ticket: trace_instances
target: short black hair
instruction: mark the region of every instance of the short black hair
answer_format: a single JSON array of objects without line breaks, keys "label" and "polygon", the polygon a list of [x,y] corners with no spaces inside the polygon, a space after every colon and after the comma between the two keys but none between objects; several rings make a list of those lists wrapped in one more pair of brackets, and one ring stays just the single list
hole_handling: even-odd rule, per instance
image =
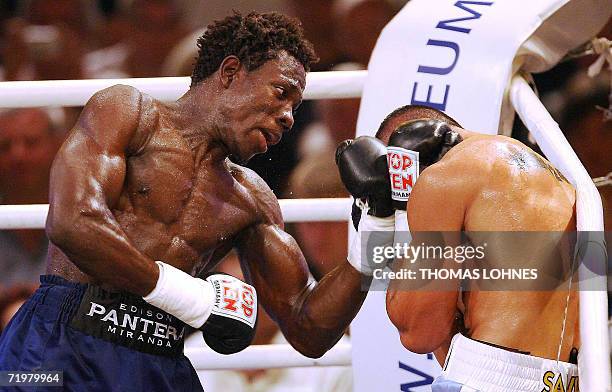
[{"label": "short black hair", "polygon": [[[431,107],[420,105],[406,105],[396,109],[384,118],[376,133],[377,138],[386,142],[393,130],[395,130],[399,125],[413,120],[422,119],[434,119],[446,122],[451,125],[461,127],[459,123],[450,116],[441,111]],[[392,124],[396,124],[393,126],[389,126]]]},{"label": "short black hair", "polygon": [[282,50],[286,51],[301,63],[308,73],[311,64],[317,62],[318,58],[311,43],[305,39],[301,25],[299,21],[282,14],[274,12],[261,14],[252,12],[245,16],[234,10],[234,15],[212,23],[197,41],[198,55],[191,78],[191,86],[198,84],[216,71],[227,56],[236,55],[249,71],[257,68],[267,61],[275,58]]}]

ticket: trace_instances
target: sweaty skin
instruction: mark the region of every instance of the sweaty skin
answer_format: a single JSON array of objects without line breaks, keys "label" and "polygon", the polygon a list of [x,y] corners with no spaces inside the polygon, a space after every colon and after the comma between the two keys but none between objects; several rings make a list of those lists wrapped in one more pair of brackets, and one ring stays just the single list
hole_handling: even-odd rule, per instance
[{"label": "sweaty skin", "polygon": [[194,275],[211,270],[232,247],[237,248],[246,277],[256,288],[261,302],[294,347],[307,356],[319,357],[335,344],[357,312],[366,294],[360,291],[361,277],[347,262],[337,267],[317,283],[310,274],[302,253],[293,238],[285,233],[278,201],[265,182],[252,171],[229,161],[230,154],[243,161],[277,143],[284,132],[293,126],[292,111],[300,104],[305,83],[305,71],[301,64],[284,51],[278,57],[251,71],[247,71],[234,56],[228,57],[215,74],[191,89],[183,98],[172,104],[158,102],[128,86],[113,86],[94,95],[84,109],[78,122],[59,152],[52,168],[50,210],[46,229],[51,240],[48,272],[74,281],[98,284],[112,290],[126,290],[143,297],[155,287],[159,271],[153,260],[161,260]]},{"label": "sweaty skin", "polygon": [[[453,148],[437,163],[424,170],[415,185],[408,203],[408,221],[411,232],[440,231],[525,231],[556,232],[575,231],[575,190],[556,168],[522,143],[507,137],[476,134],[453,126],[465,140]],[[392,284],[387,295],[387,310],[391,320],[399,330],[402,342],[408,349],[418,352],[435,352],[439,361],[443,363],[452,336],[460,330],[468,337],[545,358],[556,359],[560,340],[567,296],[567,285],[561,285],[557,291],[467,291],[459,298],[459,282],[455,282],[458,291],[404,291]],[[567,321],[559,360],[568,361],[572,347],[579,348],[578,317],[578,294],[573,289],[569,299]],[[491,268],[510,266],[503,261],[517,251],[516,247],[502,244],[493,252],[488,252],[487,261]],[[547,267],[544,260],[536,260],[534,267]],[[463,323],[455,315],[463,311]]]}]

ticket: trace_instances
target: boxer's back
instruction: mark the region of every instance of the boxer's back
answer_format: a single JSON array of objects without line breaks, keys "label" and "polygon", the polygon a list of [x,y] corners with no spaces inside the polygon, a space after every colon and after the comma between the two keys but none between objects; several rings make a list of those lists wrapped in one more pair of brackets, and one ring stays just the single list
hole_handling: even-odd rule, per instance
[{"label": "boxer's back", "polygon": [[574,215],[575,194],[574,189],[565,177],[545,159],[523,144],[513,139],[502,136],[473,136],[458,145],[447,154],[443,161],[447,163],[461,161],[460,168],[469,168],[458,174],[466,180],[476,184],[472,189],[472,199],[467,208],[464,224],[464,229],[468,231],[556,231],[575,230]]},{"label": "boxer's back", "polygon": [[[575,190],[558,170],[527,146],[507,137],[478,135],[468,138],[450,151],[440,163],[448,173],[456,177],[455,185],[464,189],[463,202],[465,208],[463,230],[470,232],[539,232],[532,237],[541,243],[531,244],[540,251],[544,248],[541,239],[544,232],[575,231]],[[566,284],[560,283],[556,291],[535,291],[544,288],[535,283],[532,291],[520,291],[516,290],[492,291],[477,290],[473,285],[463,296],[465,307],[465,324],[472,338],[530,353],[532,355],[553,359],[557,356],[568,293]],[[535,257],[528,244],[521,242],[520,246],[510,238],[513,234],[500,234],[501,241],[495,244],[495,250],[489,249],[486,256],[487,268],[536,268],[540,271],[559,267],[551,264],[568,262],[554,245],[554,234],[550,234],[549,257]],[[576,328],[578,317],[577,293],[573,292],[570,298],[565,332],[560,359],[567,362],[571,348],[577,346],[578,332]]]}]

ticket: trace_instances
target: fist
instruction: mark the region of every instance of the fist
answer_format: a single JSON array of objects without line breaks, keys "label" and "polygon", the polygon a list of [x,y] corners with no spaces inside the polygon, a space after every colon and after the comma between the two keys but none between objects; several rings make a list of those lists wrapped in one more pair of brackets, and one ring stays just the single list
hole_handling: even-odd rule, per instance
[{"label": "fist", "polygon": [[368,214],[379,217],[386,217],[392,215],[390,191],[387,162],[387,148],[379,139],[367,136],[363,136],[352,140],[346,140],[339,145],[336,151],[336,161],[342,182],[350,194],[356,198],[366,200],[369,208]]},{"label": "fist", "polygon": [[411,121],[398,127],[390,136],[388,146],[389,173],[393,203],[393,207],[400,210],[405,210],[408,198],[421,171],[427,167],[437,162],[454,146],[462,140],[461,136],[445,122],[433,119]]},{"label": "fist", "polygon": [[200,329],[207,344],[215,351],[222,354],[230,354],[239,352],[250,345],[254,336],[257,317],[257,295],[254,287],[228,274],[214,273],[204,279],[211,283],[215,293],[215,302],[210,316]]}]

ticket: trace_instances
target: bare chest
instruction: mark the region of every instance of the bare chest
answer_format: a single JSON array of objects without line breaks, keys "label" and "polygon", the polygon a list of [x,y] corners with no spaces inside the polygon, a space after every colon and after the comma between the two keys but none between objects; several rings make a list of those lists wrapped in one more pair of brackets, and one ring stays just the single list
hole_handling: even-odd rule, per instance
[{"label": "bare chest", "polygon": [[255,218],[255,202],[249,193],[233,176],[231,172],[202,164],[196,165],[192,151],[179,143],[169,143],[165,139],[153,139],[145,152],[128,160],[126,180],[119,207],[115,214],[126,233],[139,249],[150,256],[170,261],[175,260],[179,263],[192,263],[209,255],[218,247],[231,240],[238,233],[253,222]]}]

